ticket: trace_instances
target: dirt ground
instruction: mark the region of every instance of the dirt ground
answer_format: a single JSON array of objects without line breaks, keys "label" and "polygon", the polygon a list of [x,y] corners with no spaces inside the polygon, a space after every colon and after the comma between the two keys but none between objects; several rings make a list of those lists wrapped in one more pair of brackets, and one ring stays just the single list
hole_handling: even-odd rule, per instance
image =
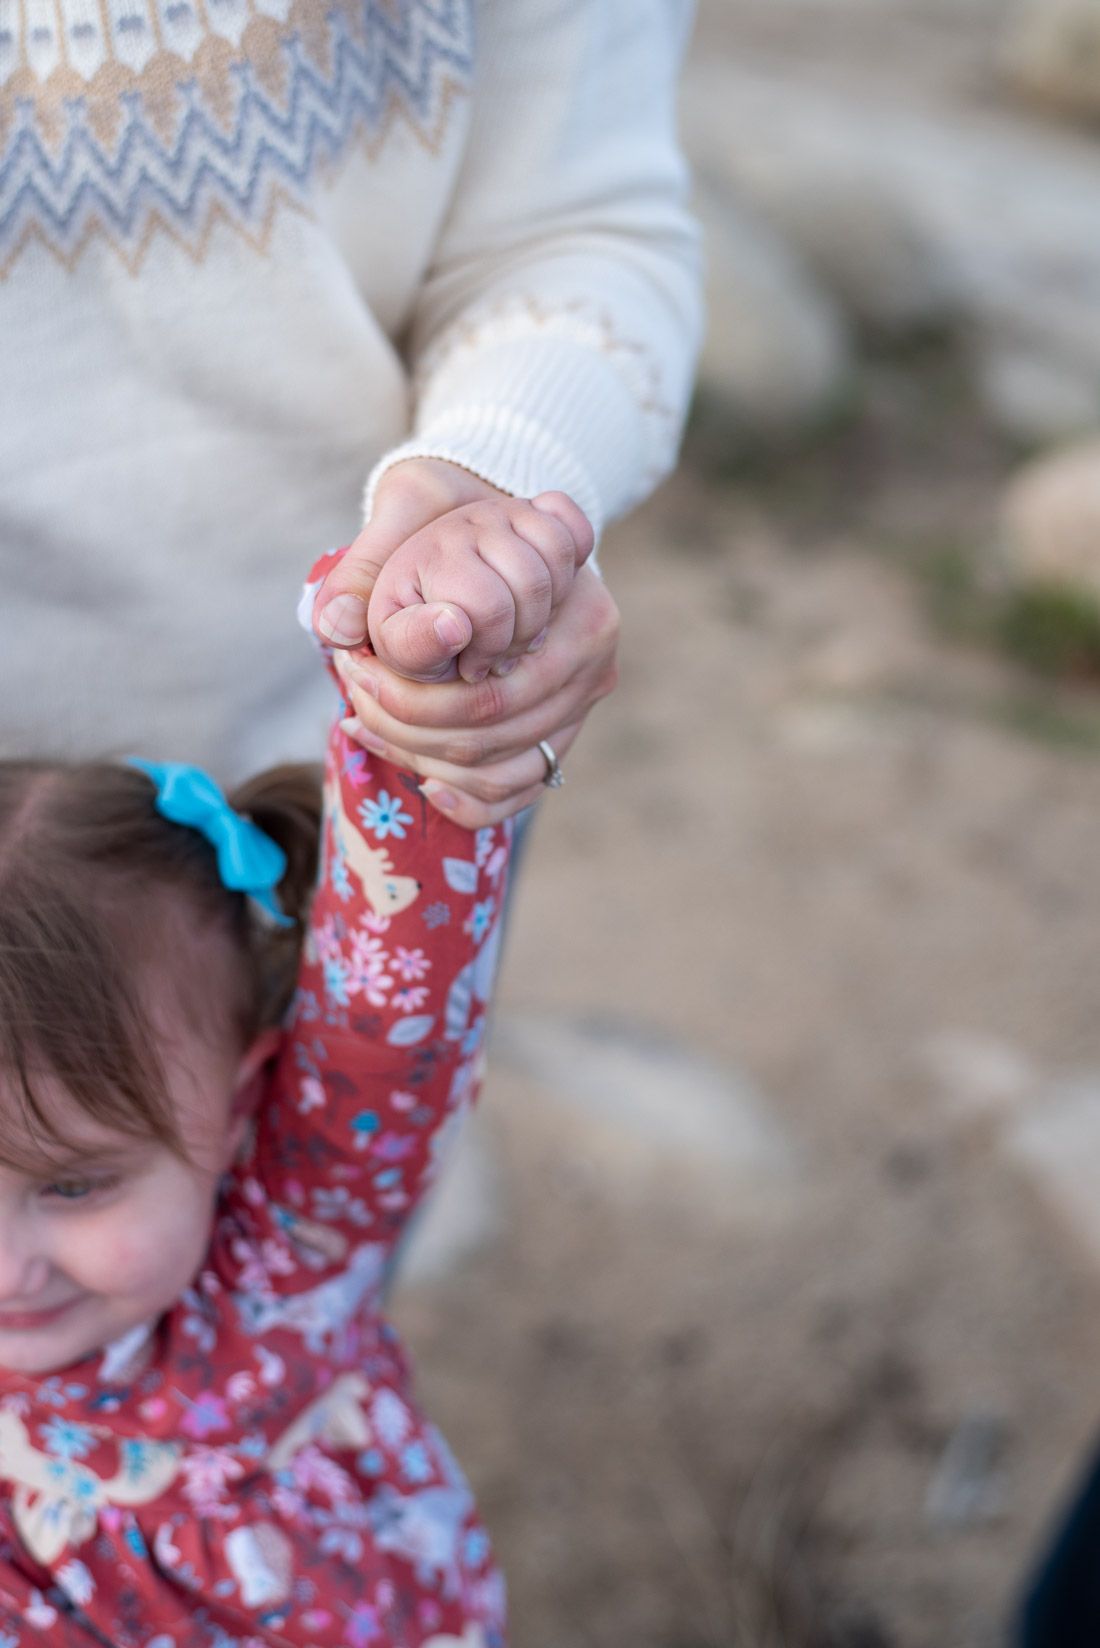
[{"label": "dirt ground", "polygon": [[[594,1148],[588,1129],[512,1063],[498,1059],[486,1099],[506,1210],[505,1233],[454,1276],[400,1297],[399,1316],[419,1355],[425,1396],[474,1479],[511,1582],[515,1648],[981,1648],[1001,1642],[1028,1559],[1100,1420],[1098,1277],[1071,1248],[985,1126],[966,1119],[927,1068],[931,1040],[957,1030],[992,1037],[1034,1064],[1044,1082],[1100,1066],[1097,976],[1100,701],[1096,687],[1044,685],[967,632],[958,569],[980,567],[1011,463],[970,405],[948,346],[870,365],[861,412],[808,448],[732,462],[722,430],[699,420],[681,474],[606,543],[603,561],[624,615],[623,680],[569,759],[567,789],[548,798],[523,878],[502,989],[501,1020],[528,1011],[658,1031],[753,1079],[799,1165],[787,1192],[730,1181],[703,1162],[663,1172]],[[997,6],[984,0],[787,0],[768,5],[716,0],[704,8],[698,47],[813,58],[823,75],[890,74],[907,96],[982,99]],[[991,1443],[974,1471],[989,1501],[946,1519],[928,1500],[958,1427]]]},{"label": "dirt ground", "polygon": [[[956,1029],[997,1036],[1051,1075],[1100,1064],[1095,957],[1100,903],[1094,848],[1100,786],[1090,690],[1039,686],[1003,658],[942,630],[936,568],[944,546],[986,542],[1007,460],[956,393],[944,362],[893,361],[872,370],[865,413],[810,450],[716,474],[720,443],[698,432],[681,475],[608,542],[603,560],[624,612],[624,678],[570,759],[568,788],[548,799],[520,892],[501,1010],[602,1015],[665,1031],[752,1076],[799,1153],[798,1189],[778,1201],[743,1196],[703,1169],[631,1181],[586,1156],[583,1132],[514,1071],[497,1070],[488,1097],[509,1214],[506,1235],[453,1278],[404,1298],[399,1313],[420,1355],[425,1393],[477,1484],[511,1580],[516,1648],[750,1648],[762,1644],[977,1648],[999,1641],[1027,1556],[1099,1419],[1097,1287],[987,1135],[961,1121],[921,1068],[929,1037]],[[1000,1438],[1000,1502],[957,1527],[935,1522],[926,1499],[945,1445],[961,1421],[978,1419]]]}]

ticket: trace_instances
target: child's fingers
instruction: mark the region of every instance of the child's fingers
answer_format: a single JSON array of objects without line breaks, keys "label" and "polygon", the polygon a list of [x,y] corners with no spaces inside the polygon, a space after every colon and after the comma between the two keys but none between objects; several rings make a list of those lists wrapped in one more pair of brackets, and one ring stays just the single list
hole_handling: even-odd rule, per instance
[{"label": "child's fingers", "polygon": [[[523,655],[531,644],[546,628],[553,614],[553,582],[546,560],[524,537],[518,535],[506,521],[499,521],[479,530],[477,544],[480,560],[497,574],[510,591],[514,606],[513,632],[507,649],[508,655],[517,658]],[[469,662],[474,668],[499,664],[501,656],[489,657],[488,649],[480,646],[479,626],[475,623],[475,641],[461,662],[462,673],[470,680],[465,667]]]},{"label": "child's fingers", "polygon": [[[551,580],[551,611],[555,610],[571,588],[577,567],[587,553],[578,542],[568,524],[554,510],[544,510],[534,504],[520,501],[509,509],[509,518],[514,532],[535,551],[544,564]],[[575,506],[569,505],[581,523],[585,519]],[[555,499],[560,495],[546,494],[548,498]],[[585,543],[590,542],[591,534],[589,530]]]},{"label": "child's fingers", "polygon": [[541,513],[553,516],[566,528],[575,547],[574,568],[579,567],[591,554],[595,546],[595,534],[591,522],[575,502],[565,493],[552,491],[540,494],[531,500],[532,506]]},{"label": "child's fingers", "polygon": [[454,660],[469,644],[473,634],[473,627],[467,614],[453,603],[418,603],[399,608],[381,621],[375,622],[372,611],[371,634],[374,651],[380,661],[394,671],[410,679],[425,682],[436,682],[455,678],[457,673]]}]

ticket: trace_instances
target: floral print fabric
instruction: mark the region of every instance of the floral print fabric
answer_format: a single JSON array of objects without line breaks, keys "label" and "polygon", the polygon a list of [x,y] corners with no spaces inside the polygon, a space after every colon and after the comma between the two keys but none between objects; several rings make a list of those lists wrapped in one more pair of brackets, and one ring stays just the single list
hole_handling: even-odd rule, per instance
[{"label": "floral print fabric", "polygon": [[380,1312],[380,1289],[395,1242],[432,1181],[478,1089],[511,826],[468,833],[425,804],[413,779],[351,745],[336,726],[328,747],[321,871],[287,1036],[247,1154],[224,1182],[206,1263],[172,1311],[89,1360],[48,1376],[0,1375],[0,1648],[269,1648],[504,1648],[504,1588],[463,1476],[441,1437],[417,1409],[400,1343]]}]

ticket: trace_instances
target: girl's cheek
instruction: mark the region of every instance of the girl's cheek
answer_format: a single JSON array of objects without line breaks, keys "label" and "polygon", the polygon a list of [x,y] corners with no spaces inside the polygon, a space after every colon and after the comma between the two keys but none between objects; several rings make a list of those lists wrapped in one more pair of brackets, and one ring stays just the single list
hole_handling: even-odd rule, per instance
[{"label": "girl's cheek", "polygon": [[[73,1269],[89,1287],[102,1294],[131,1295],[157,1291],[160,1283],[174,1279],[183,1271],[189,1272],[179,1286],[185,1286],[202,1256],[206,1240],[200,1237],[202,1211],[178,1193],[169,1200],[158,1198],[155,1206],[137,1205],[112,1209],[112,1219],[87,1230],[75,1246]],[[188,1268],[194,1251],[194,1264]]]}]

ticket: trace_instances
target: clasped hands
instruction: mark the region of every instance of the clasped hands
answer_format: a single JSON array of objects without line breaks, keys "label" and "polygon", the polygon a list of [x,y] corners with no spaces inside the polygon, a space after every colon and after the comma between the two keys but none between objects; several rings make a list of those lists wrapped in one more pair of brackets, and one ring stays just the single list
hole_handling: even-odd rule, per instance
[{"label": "clasped hands", "polygon": [[421,789],[430,803],[469,829],[496,823],[540,799],[547,767],[538,743],[547,739],[560,758],[567,753],[589,711],[617,682],[618,609],[599,576],[587,565],[593,534],[585,515],[562,493],[546,493],[530,501],[513,498],[452,463],[434,459],[409,459],[386,471],[377,488],[371,519],[318,591],[314,609],[317,633],[335,648],[335,662],[355,714],[345,728],[363,747],[421,776]]}]

